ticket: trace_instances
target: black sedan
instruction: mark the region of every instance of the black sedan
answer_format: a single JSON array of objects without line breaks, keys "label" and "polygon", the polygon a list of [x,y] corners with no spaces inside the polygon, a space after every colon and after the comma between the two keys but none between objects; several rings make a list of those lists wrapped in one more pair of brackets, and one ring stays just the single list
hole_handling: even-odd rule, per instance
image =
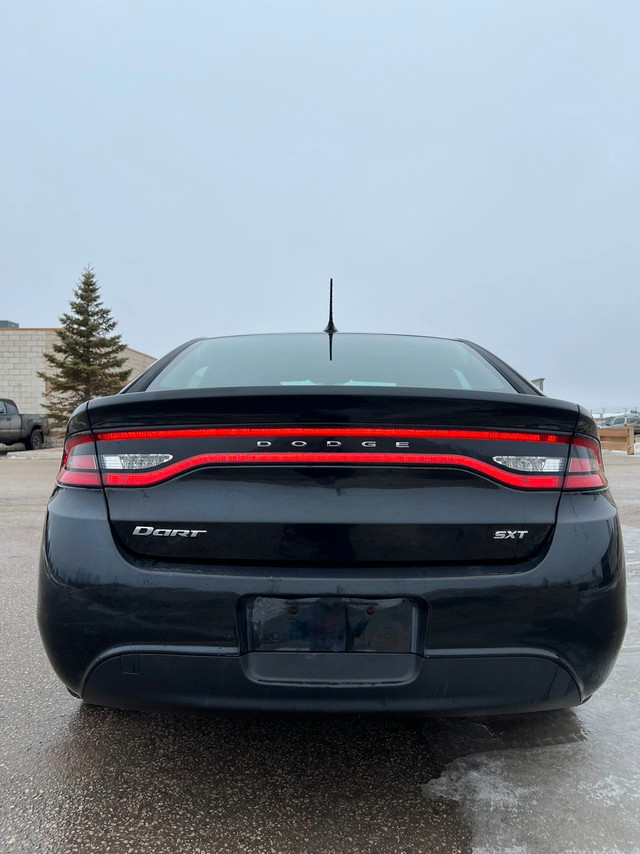
[{"label": "black sedan", "polygon": [[313,333],[236,336],[192,341],[165,356],[117,395],[84,403],[70,419],[58,482],[48,507],[40,561],[38,618],[44,644],[56,673],[73,694],[91,704],[133,709],[200,707],[218,709],[473,714],[559,709],[583,703],[606,680],[622,643],[626,620],[623,552],[616,509],[607,487],[594,420],[581,406],[549,398],[486,350],[465,341],[411,336]]}]

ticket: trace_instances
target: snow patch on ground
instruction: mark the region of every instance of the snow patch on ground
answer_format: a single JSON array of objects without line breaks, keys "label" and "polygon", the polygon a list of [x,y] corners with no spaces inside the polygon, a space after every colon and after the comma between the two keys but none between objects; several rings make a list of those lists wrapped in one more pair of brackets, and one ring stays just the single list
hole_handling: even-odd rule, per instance
[{"label": "snow patch on ground", "polygon": [[[423,793],[429,797],[448,797],[461,802],[470,795],[478,808],[491,811],[500,810],[509,812],[517,809],[523,797],[531,795],[531,789],[515,785],[506,779],[506,759],[504,754],[475,754],[465,758],[464,767],[456,768],[456,762],[450,767],[448,772],[422,786]],[[487,774],[487,763],[491,764],[491,773]]]},{"label": "snow patch on ground", "polygon": [[[637,758],[640,733],[640,579],[634,571],[640,551],[640,529],[624,526],[623,532],[628,568],[629,625],[622,652],[608,681],[585,706],[562,713],[564,725],[558,728],[558,717],[538,717],[535,729],[523,717],[521,745],[511,737],[509,742],[497,739],[489,750],[456,758],[446,766],[440,776],[422,785],[421,790],[426,799],[443,798],[459,803],[463,820],[472,831],[472,854],[640,854],[640,765]],[[567,743],[566,731],[573,730],[575,738]]]},{"label": "snow patch on ground", "polygon": [[594,802],[601,802],[610,807],[615,806],[623,799],[640,800],[640,789],[637,788],[629,789],[627,782],[616,775],[612,774],[592,785],[580,784],[577,790],[586,800]]},{"label": "snow patch on ground", "polygon": [[638,836],[638,803],[640,799],[640,774],[630,757],[616,757],[617,773],[609,773],[613,757],[609,753],[605,756],[585,742],[536,748],[512,749],[478,754],[459,758],[446,767],[441,776],[422,785],[424,797],[452,799],[461,805],[464,819],[473,831],[473,854],[602,854],[606,851],[633,854],[640,851]]},{"label": "snow patch on ground", "polygon": [[35,451],[31,450],[17,451],[10,451],[4,455],[7,459],[30,460],[36,459],[39,460],[56,460],[60,461],[62,457],[62,447],[57,448],[47,448]]}]

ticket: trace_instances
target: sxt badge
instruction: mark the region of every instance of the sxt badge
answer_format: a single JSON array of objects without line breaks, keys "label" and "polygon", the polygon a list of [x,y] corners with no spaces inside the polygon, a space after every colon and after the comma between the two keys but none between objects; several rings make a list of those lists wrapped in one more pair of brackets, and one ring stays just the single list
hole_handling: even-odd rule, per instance
[{"label": "sxt badge", "polygon": [[522,539],[525,535],[529,533],[527,530],[514,531],[510,531],[496,531],[494,534],[494,539]]}]

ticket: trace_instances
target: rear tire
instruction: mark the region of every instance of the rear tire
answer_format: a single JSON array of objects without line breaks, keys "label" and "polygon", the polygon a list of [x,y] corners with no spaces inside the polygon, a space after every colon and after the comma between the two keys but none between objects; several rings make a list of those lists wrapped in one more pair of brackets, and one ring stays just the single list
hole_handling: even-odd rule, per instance
[{"label": "rear tire", "polygon": [[26,443],[27,450],[39,450],[43,448],[44,444],[44,437],[42,431],[36,428],[31,433]]}]

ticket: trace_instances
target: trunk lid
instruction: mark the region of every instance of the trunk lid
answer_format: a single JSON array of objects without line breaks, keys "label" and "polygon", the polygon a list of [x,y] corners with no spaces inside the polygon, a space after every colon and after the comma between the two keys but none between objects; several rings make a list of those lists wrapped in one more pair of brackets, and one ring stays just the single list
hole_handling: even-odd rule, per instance
[{"label": "trunk lid", "polygon": [[[552,534],[562,479],[555,474],[566,461],[578,414],[577,406],[543,397],[486,392],[377,389],[282,389],[278,388],[134,393],[89,402],[88,415],[96,441],[111,523],[116,537],[125,548],[141,556],[165,560],[272,565],[306,564],[334,566],[360,564],[416,565],[510,563],[527,560],[541,550]],[[523,457],[552,460],[543,472],[512,468]]]}]

